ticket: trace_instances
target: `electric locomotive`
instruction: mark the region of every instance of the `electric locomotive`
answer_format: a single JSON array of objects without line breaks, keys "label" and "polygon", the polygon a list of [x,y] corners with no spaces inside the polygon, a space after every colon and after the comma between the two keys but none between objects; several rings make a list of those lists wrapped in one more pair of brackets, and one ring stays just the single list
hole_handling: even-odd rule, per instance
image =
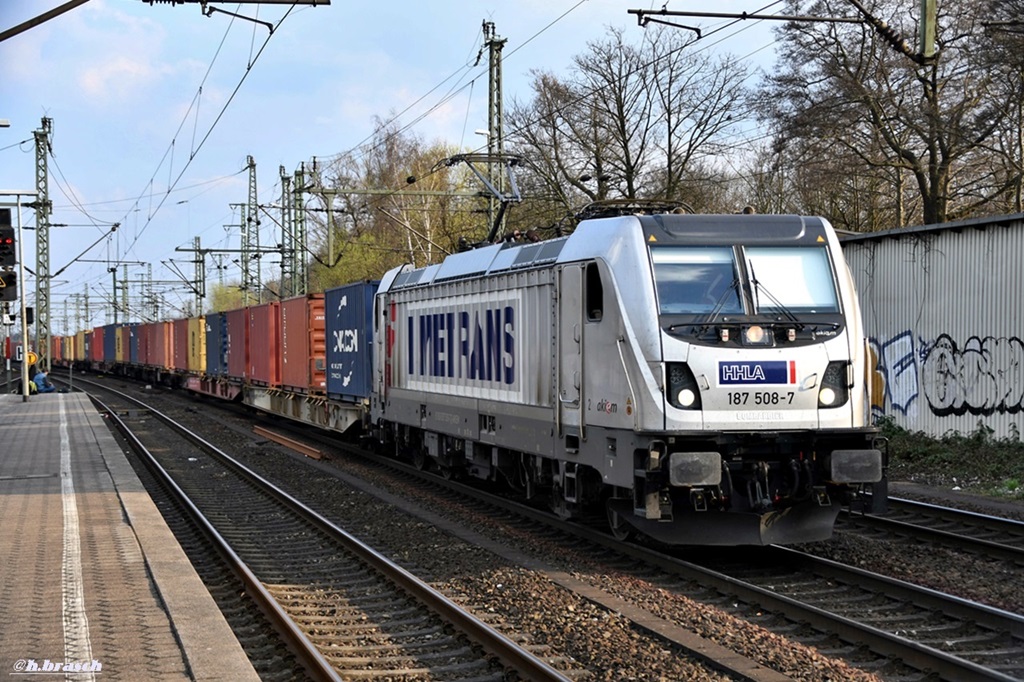
[{"label": "electric locomotive", "polygon": [[374,363],[370,409],[371,435],[383,446],[446,473],[503,482],[568,517],[604,513],[617,536],[640,533],[665,543],[707,545],[794,543],[829,538],[840,506],[856,503],[869,488],[875,511],[884,505],[886,461],[876,429],[868,424],[866,348],[854,286],[832,227],[823,218],[779,215],[700,215],[668,213],[584,219],[570,236],[536,243],[500,243],[449,256],[441,263],[417,269],[407,264],[383,276],[374,303]]}]

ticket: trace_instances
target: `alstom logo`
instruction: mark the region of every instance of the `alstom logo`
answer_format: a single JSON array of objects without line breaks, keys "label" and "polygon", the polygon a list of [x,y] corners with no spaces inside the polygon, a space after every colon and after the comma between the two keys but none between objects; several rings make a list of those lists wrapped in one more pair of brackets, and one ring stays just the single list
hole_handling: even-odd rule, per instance
[{"label": "alstom logo", "polygon": [[796,361],[766,361],[756,362],[747,361],[743,362],[719,362],[719,385],[765,384],[778,384],[787,385],[796,383]]}]

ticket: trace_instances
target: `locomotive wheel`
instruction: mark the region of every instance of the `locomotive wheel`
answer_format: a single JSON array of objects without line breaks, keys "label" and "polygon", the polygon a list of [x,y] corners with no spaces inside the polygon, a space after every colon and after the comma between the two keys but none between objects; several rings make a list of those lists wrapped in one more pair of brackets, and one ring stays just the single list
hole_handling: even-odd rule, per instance
[{"label": "locomotive wheel", "polygon": [[413,454],[413,463],[417,470],[423,471],[427,469],[429,461],[427,456],[421,448],[417,448]]},{"label": "locomotive wheel", "polygon": [[606,508],[607,518],[610,532],[614,538],[622,542],[629,541],[636,537],[636,529],[630,524],[622,518],[620,514],[612,509],[609,504]]}]

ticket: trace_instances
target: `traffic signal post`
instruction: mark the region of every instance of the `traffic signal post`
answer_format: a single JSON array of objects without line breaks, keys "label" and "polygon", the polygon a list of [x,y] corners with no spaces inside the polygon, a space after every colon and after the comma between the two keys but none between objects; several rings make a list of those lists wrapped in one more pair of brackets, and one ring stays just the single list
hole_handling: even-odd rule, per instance
[{"label": "traffic signal post", "polygon": [[[0,197],[15,197],[15,204],[0,204],[0,228],[8,228],[0,231],[0,273],[10,274],[14,280],[14,298],[8,298],[6,293],[8,281],[6,275],[3,279],[4,288],[0,292],[0,300],[7,301],[16,298],[20,301],[20,315],[22,335],[22,349],[29,350],[28,335],[28,326],[26,322],[26,302],[24,294],[17,296],[17,285],[21,284],[24,291],[24,253],[21,208],[23,197],[37,198],[37,193],[33,191],[0,190]],[[22,379],[21,384],[23,403],[28,401],[29,389],[28,363],[23,359],[21,365]],[[17,224],[12,226],[10,206],[16,207]],[[3,242],[5,235],[14,240],[13,244]],[[16,268],[12,267],[15,263],[9,262],[10,258],[16,259]]]}]

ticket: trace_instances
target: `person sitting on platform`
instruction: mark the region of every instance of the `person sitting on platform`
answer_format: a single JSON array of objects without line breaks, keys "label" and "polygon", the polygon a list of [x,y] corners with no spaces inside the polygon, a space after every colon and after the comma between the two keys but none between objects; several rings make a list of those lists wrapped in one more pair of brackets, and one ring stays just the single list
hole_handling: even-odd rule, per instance
[{"label": "person sitting on platform", "polygon": [[54,386],[48,378],[46,371],[41,370],[34,377],[33,381],[36,385],[38,393],[46,393],[53,392],[56,390]]}]

